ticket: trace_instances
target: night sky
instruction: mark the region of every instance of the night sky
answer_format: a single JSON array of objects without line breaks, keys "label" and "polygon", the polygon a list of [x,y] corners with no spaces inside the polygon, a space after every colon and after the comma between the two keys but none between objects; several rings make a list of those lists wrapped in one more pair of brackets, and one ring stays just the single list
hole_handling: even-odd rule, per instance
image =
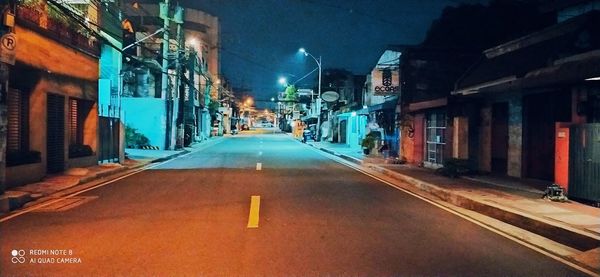
[{"label": "night sky", "polygon": [[[315,68],[316,64],[313,60],[298,53],[299,47],[305,47],[307,51],[317,57],[321,54],[323,61],[323,68],[341,68],[349,70],[356,74],[368,74],[387,45],[396,44],[417,44],[422,41],[432,21],[438,17],[445,6],[487,1],[415,0],[210,0],[190,0],[190,6],[203,10],[220,18],[221,28],[221,71],[234,87],[245,87],[251,89],[257,100],[270,98],[283,88],[276,82],[280,76],[287,76],[288,80],[293,82]],[[300,87],[312,87],[317,77],[316,72],[296,85]]]}]

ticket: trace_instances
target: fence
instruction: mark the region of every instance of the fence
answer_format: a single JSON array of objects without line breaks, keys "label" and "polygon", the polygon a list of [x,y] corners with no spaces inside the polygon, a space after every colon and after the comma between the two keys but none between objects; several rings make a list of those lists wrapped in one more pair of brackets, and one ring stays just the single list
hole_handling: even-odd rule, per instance
[{"label": "fence", "polygon": [[569,187],[568,191],[569,197],[600,203],[600,123],[591,124],[575,125],[570,127],[569,158]]},{"label": "fence", "polygon": [[100,116],[99,119],[99,126],[100,140],[98,157],[100,162],[119,162],[120,126],[120,122],[119,118],[115,118]]}]

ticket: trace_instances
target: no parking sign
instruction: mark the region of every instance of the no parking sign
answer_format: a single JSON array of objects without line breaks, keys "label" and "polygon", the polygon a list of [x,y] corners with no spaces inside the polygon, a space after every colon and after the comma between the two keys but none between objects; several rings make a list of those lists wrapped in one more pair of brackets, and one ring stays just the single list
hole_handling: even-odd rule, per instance
[{"label": "no parking sign", "polygon": [[17,45],[17,41],[16,36],[14,33],[8,33],[4,35],[3,35],[0,40],[0,62],[3,62],[8,64],[13,65],[15,64],[16,54],[15,50]]}]

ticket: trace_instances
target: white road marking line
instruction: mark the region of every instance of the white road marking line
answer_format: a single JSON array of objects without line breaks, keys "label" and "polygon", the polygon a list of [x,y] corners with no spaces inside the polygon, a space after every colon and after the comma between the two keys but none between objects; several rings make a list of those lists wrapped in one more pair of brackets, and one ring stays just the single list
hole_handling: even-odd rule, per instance
[{"label": "white road marking line", "polygon": [[256,170],[258,171],[262,170],[262,163],[257,163],[256,166]]},{"label": "white road marking line", "polygon": [[462,214],[449,208],[437,203],[434,201],[397,186],[391,182],[383,179],[365,170],[354,164],[339,157],[329,154],[310,146],[306,145],[305,146],[316,152],[337,162],[383,183],[408,194],[424,201],[439,208],[471,222],[481,227],[526,247],[571,267],[589,275],[592,276],[600,277],[600,275],[578,265],[535,245],[527,243],[491,227],[484,223]]}]

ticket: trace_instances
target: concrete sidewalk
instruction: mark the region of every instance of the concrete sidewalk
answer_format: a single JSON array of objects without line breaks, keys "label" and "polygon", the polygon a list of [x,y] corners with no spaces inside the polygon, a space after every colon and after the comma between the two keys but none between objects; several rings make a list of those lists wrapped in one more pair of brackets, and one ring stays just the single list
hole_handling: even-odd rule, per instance
[{"label": "concrete sidewalk", "polygon": [[0,196],[0,214],[9,212],[20,208],[24,206],[28,203],[74,187],[97,179],[110,176],[124,171],[141,167],[151,162],[144,160],[139,161],[135,160],[126,160],[123,164],[113,163],[101,164],[83,168],[72,168],[60,174],[55,174],[46,176],[40,181],[12,188]]},{"label": "concrete sidewalk", "polygon": [[459,178],[449,178],[440,175],[431,170],[409,165],[392,164],[388,163],[381,157],[372,157],[366,158],[360,149],[350,147],[346,145],[326,142],[308,142],[307,144],[326,152],[381,173],[403,183],[412,188],[411,191],[437,198],[451,204],[501,221],[544,237],[577,250],[579,254],[575,257],[570,257],[573,261],[595,271],[600,274],[600,209],[572,201],[562,203],[541,199],[543,192],[540,188],[540,183],[535,181],[525,181],[517,179],[486,176],[475,176]]},{"label": "concrete sidewalk", "polygon": [[223,137],[216,137],[205,141],[193,144],[189,147],[179,150],[159,150],[125,149],[127,159],[121,164],[115,163],[111,163],[96,165],[84,168],[72,168],[60,174],[50,175],[38,182],[12,188],[0,196],[0,215],[20,208],[36,202],[36,200],[64,191],[71,189],[88,182],[102,178],[109,180],[118,177],[119,173],[130,170],[136,169],[152,163],[169,160],[184,154],[200,150],[210,146],[220,141]]}]

